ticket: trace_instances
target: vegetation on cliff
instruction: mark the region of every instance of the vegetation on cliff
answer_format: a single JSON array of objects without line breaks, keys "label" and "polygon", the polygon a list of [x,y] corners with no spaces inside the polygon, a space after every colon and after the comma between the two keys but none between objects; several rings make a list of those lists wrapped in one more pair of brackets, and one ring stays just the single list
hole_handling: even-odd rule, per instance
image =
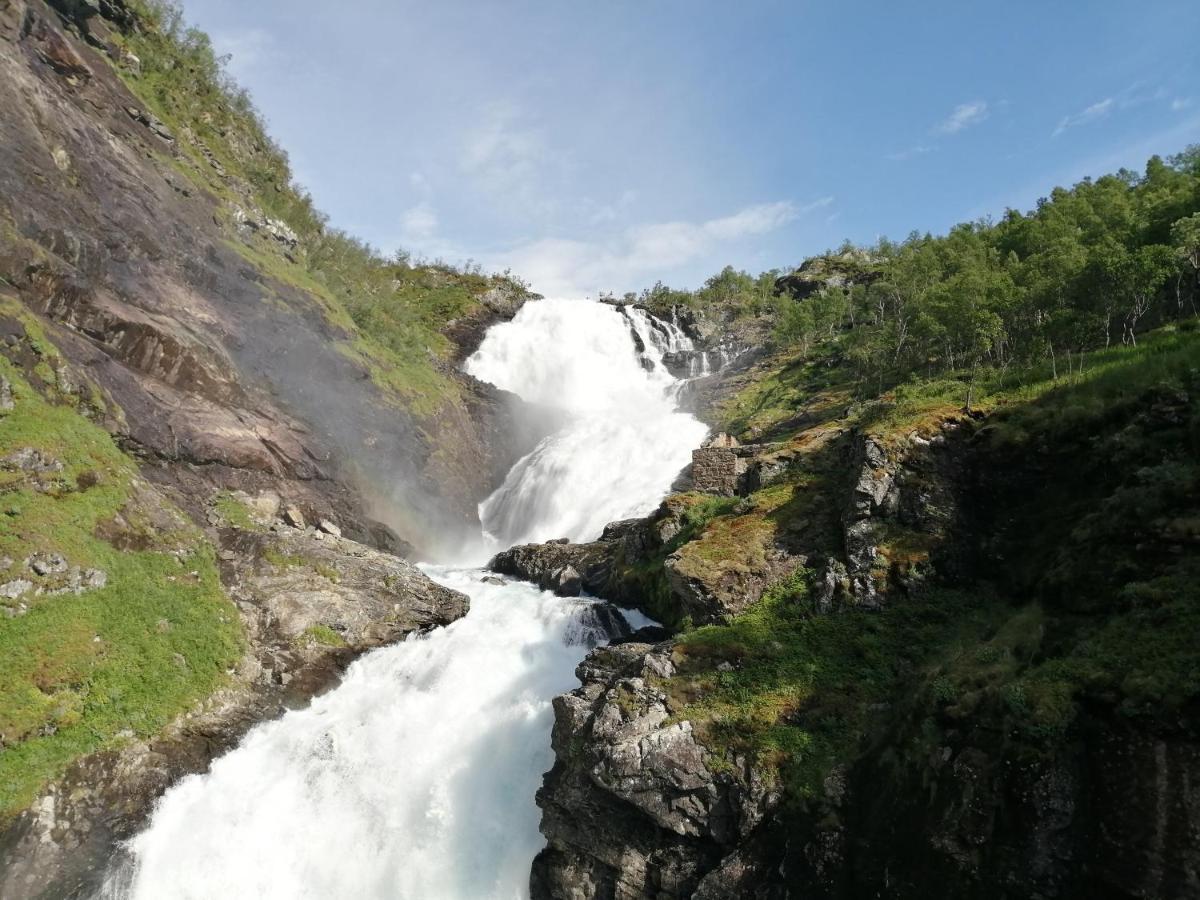
[{"label": "vegetation on cliff", "polygon": [[[1055,191],[1032,212],[865,248],[843,247],[773,281],[779,294],[763,299],[760,280],[728,270],[692,294],[657,288],[644,294],[730,323],[750,316],[769,321],[772,337],[764,355],[727,374],[709,414],[713,424],[754,445],[741,497],[672,496],[654,521],[677,523],[672,537],[633,565],[617,557],[614,577],[639,584],[656,616],[679,629],[671,650],[674,673],[654,681],[668,698],[672,722],[688,721],[710,751],[712,771],[739,771],[745,759],[781,793],[783,808],[763,837],[789,870],[835,897],[908,879],[887,855],[860,849],[902,842],[922,873],[944,865],[947,896],[1006,883],[1043,886],[1076,879],[1099,822],[1145,821],[1143,775],[1119,767],[1104,777],[1116,808],[1097,800],[1096,772],[1117,752],[1131,759],[1150,741],[1162,760],[1186,753],[1197,732],[1200,607],[1200,336],[1197,228],[1200,221],[1200,153],[1194,148],[1136,175],[1126,172]],[[723,620],[697,627],[687,617],[699,592],[727,610]],[[1152,853],[1175,859],[1180,851],[1172,831]],[[714,284],[741,284],[737,299],[717,299]],[[1140,879],[1140,868],[1088,877]],[[1175,762],[1159,764],[1155,779],[1172,779]],[[1011,865],[1019,852],[1038,862],[1020,871]],[[927,890],[927,878],[913,874],[913,890]],[[1114,846],[1141,847],[1130,833]],[[1087,801],[1093,817],[1071,815]]]},{"label": "vegetation on cliff", "polygon": [[11,405],[0,412],[0,594],[0,797],[0,820],[22,810],[44,784],[80,756],[129,738],[151,735],[189,705],[215,690],[240,655],[243,643],[239,614],[222,592],[213,548],[195,527],[138,477],[136,464],[115,445],[109,433],[87,418],[92,396],[70,373],[32,319],[10,301],[0,307],[8,334],[24,329],[20,341],[10,341],[0,360],[0,377]]},{"label": "vegetation on cliff", "polygon": [[409,407],[428,415],[457,394],[446,363],[455,353],[445,329],[457,320],[486,313],[486,303],[494,296],[507,306],[529,295],[525,284],[511,274],[489,275],[470,263],[460,267],[441,261],[414,261],[401,249],[390,256],[330,224],[305,189],[294,181],[286,152],[272,140],[248,93],[227,74],[206,33],[186,25],[180,8],[168,0],[131,0],[134,23],[117,37],[139,62],[118,68],[127,86],[173,134],[179,154],[171,163],[185,178],[225,201],[224,214],[234,248],[272,275],[304,289],[317,298],[331,322],[347,331],[345,351],[365,366],[379,386],[395,390]]}]

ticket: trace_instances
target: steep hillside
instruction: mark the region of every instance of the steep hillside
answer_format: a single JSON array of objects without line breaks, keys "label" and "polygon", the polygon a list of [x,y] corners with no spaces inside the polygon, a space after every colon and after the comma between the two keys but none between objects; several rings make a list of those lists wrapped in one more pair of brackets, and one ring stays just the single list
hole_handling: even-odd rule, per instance
[{"label": "steep hillside", "polygon": [[761,406],[765,385],[785,383],[793,393],[772,402],[804,412],[765,427],[773,441],[739,448],[748,463],[735,496],[676,494],[650,520],[613,526],[598,544],[519,548],[496,559],[498,570],[544,577],[572,565],[590,590],[642,606],[681,631],[665,644],[628,643],[593,654],[580,670],[583,688],[556,701],[555,764],[539,797],[549,846],[534,866],[535,897],[559,897],[585,884],[583,896],[877,896],[1189,896],[1200,871],[1192,836],[1200,811],[1186,786],[1197,778],[1198,560],[1196,459],[1200,458],[1200,332],[1146,334],[1139,345],[1090,355],[1081,376],[993,384],[979,391],[972,415],[963,413],[957,390],[900,390],[863,405],[819,367],[790,367],[778,359],[727,403],[732,412]]},{"label": "steep hillside", "polygon": [[509,430],[513,401],[455,372],[455,365],[487,322],[512,314],[529,295],[513,281],[383,258],[327,225],[291,181],[285,158],[265,135],[246,97],[225,80],[203,34],[184,30],[168,7],[129,3],[47,5],[12,1],[2,11],[5,128],[0,150],[0,276],[46,325],[46,333],[70,362],[85,368],[123,416],[117,425],[126,448],[155,464],[153,478],[192,496],[211,488],[271,486],[314,513],[335,513],[352,534],[382,536],[378,521],[424,552],[455,548],[476,529],[475,508],[526,443]]}]

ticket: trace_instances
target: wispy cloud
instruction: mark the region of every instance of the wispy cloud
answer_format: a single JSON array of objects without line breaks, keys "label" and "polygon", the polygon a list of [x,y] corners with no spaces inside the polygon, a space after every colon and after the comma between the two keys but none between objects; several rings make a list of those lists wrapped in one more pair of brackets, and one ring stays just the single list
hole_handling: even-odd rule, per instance
[{"label": "wispy cloud", "polygon": [[401,236],[401,241],[406,244],[426,242],[436,233],[439,222],[436,212],[429,201],[424,201],[406,210],[402,215],[400,220]]},{"label": "wispy cloud", "polygon": [[529,207],[540,207],[545,199],[540,189],[541,176],[552,160],[544,133],[513,104],[502,102],[490,105],[484,112],[479,126],[467,136],[461,152],[460,164],[462,171],[486,192]]},{"label": "wispy cloud", "polygon": [[215,51],[219,56],[227,57],[226,68],[230,75],[240,80],[248,80],[247,76],[250,70],[272,60],[278,53],[273,37],[266,31],[257,27],[239,30],[213,33],[212,40]]},{"label": "wispy cloud", "polygon": [[1117,104],[1116,97],[1108,97],[1094,103],[1077,113],[1063,117],[1051,136],[1056,137],[1071,128],[1091,123],[1106,118],[1113,111]]},{"label": "wispy cloud", "polygon": [[1177,112],[1190,108],[1193,102],[1191,98],[1177,97],[1172,100],[1170,106],[1171,110]]},{"label": "wispy cloud", "polygon": [[659,275],[712,254],[721,246],[774,231],[804,215],[831,206],[834,198],[826,196],[801,205],[783,201],[748,206],[729,215],[698,222],[680,221],[634,225],[609,239],[587,240],[548,238],[525,243],[489,261],[497,269],[511,267],[529,279],[537,290],[552,296],[573,298],[593,295],[603,290],[621,290],[633,287],[649,275]]},{"label": "wispy cloud", "polygon": [[916,145],[903,150],[891,153],[885,154],[886,159],[894,161],[904,161],[932,152],[934,147],[926,145]]},{"label": "wispy cloud", "polygon": [[955,134],[965,129],[978,124],[987,119],[989,112],[987,101],[975,100],[956,106],[946,119],[936,125],[934,132],[947,135]]}]

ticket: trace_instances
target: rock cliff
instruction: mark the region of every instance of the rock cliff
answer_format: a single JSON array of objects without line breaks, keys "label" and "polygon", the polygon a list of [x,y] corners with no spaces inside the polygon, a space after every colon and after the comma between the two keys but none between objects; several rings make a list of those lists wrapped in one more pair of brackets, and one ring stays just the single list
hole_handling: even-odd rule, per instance
[{"label": "rock cliff", "polygon": [[[0,106],[5,125],[0,144],[0,277],[21,302],[40,317],[48,335],[70,364],[85,370],[114,406],[111,424],[131,451],[155,465],[155,478],[191,493],[201,480],[211,488],[271,488],[315,509],[336,512],[355,534],[369,540],[377,519],[426,552],[456,546],[477,528],[475,509],[531,438],[508,428],[516,400],[456,372],[454,363],[470,352],[488,322],[512,315],[528,295],[515,286],[483,284],[465,314],[442,325],[456,342],[446,361],[431,361],[442,386],[419,397],[393,375],[312,271],[320,237],[304,238],[257,206],[263,189],[234,173],[234,162],[222,163],[205,140],[189,126],[168,128],[135,92],[152,88],[132,69],[128,46],[151,27],[121,1],[91,6],[8,0],[0,10],[0,76],[8,88]],[[252,170],[259,152],[230,125],[222,139],[245,156],[243,169]],[[290,186],[275,184],[267,193],[287,197]]]},{"label": "rock cliff", "polygon": [[[568,559],[590,571],[587,590],[640,596],[643,608],[682,630],[660,644],[627,643],[594,651],[578,669],[582,687],[555,701],[554,764],[538,797],[548,844],[535,861],[531,885],[535,898],[786,897],[1188,897],[1200,894],[1200,860],[1194,848],[1200,810],[1190,786],[1200,774],[1191,671],[1196,648],[1175,638],[1196,619],[1193,536],[1182,524],[1195,510],[1195,496],[1173,479],[1186,452],[1182,429],[1195,410],[1194,375],[1179,355],[1165,382],[1130,369],[1121,395],[1079,411],[1076,386],[984,414],[937,406],[899,411],[886,401],[855,410],[819,396],[800,419],[781,409],[773,440],[746,455],[770,474],[762,485],[741,483],[732,497],[675,494],[647,521],[620,524],[620,533],[641,535],[637,554],[611,538],[569,550],[529,547],[498,563],[523,573]],[[1104,447],[1130,464],[1114,472]],[[1147,488],[1161,476],[1177,489]]]},{"label": "rock cliff", "polygon": [[[165,787],[232,746],[249,727],[323,691],[363,651],[463,616],[467,598],[435,584],[400,556],[435,554],[478,534],[477,505],[540,435],[537,417],[518,415],[520,401],[457,372],[488,324],[513,315],[532,295],[514,280],[381,260],[325,223],[290,180],[285,161],[243,98],[221,85],[210,49],[139,3],[0,0],[0,414],[0,656],[0,896],[9,897],[85,895],[117,842],[133,833]],[[389,304],[361,305],[382,293]]]}]

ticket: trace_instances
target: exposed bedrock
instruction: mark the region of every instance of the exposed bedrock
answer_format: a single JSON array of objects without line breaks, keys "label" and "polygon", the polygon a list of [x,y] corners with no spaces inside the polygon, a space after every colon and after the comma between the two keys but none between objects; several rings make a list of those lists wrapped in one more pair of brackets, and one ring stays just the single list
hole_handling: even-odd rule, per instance
[{"label": "exposed bedrock", "polygon": [[[101,387],[111,404],[110,423],[134,451],[159,467],[180,472],[176,486],[237,487],[244,478],[337,512],[363,539],[371,539],[370,519],[381,521],[422,552],[454,551],[478,529],[476,506],[541,434],[537,421],[514,413],[521,401],[456,372],[453,360],[436,363],[455,387],[435,409],[415,412],[413,404],[376,384],[368,361],[354,349],[354,335],[327,310],[321,297],[270,263],[270,256],[296,252],[287,233],[267,219],[246,218],[248,185],[222,175],[238,209],[181,173],[196,165],[180,145],[186,138],[157,127],[119,77],[113,63],[128,66],[112,36],[134,20],[123,3],[57,4],[58,12],[38,0],[10,0],[0,8],[0,80],[7,86],[0,103],[0,273],[22,303],[42,316],[62,353]],[[511,316],[531,294],[496,290],[481,297],[477,313],[448,327],[459,360],[471,352],[489,323]],[[260,238],[272,246],[246,252]],[[186,136],[203,156],[203,143]]]}]

